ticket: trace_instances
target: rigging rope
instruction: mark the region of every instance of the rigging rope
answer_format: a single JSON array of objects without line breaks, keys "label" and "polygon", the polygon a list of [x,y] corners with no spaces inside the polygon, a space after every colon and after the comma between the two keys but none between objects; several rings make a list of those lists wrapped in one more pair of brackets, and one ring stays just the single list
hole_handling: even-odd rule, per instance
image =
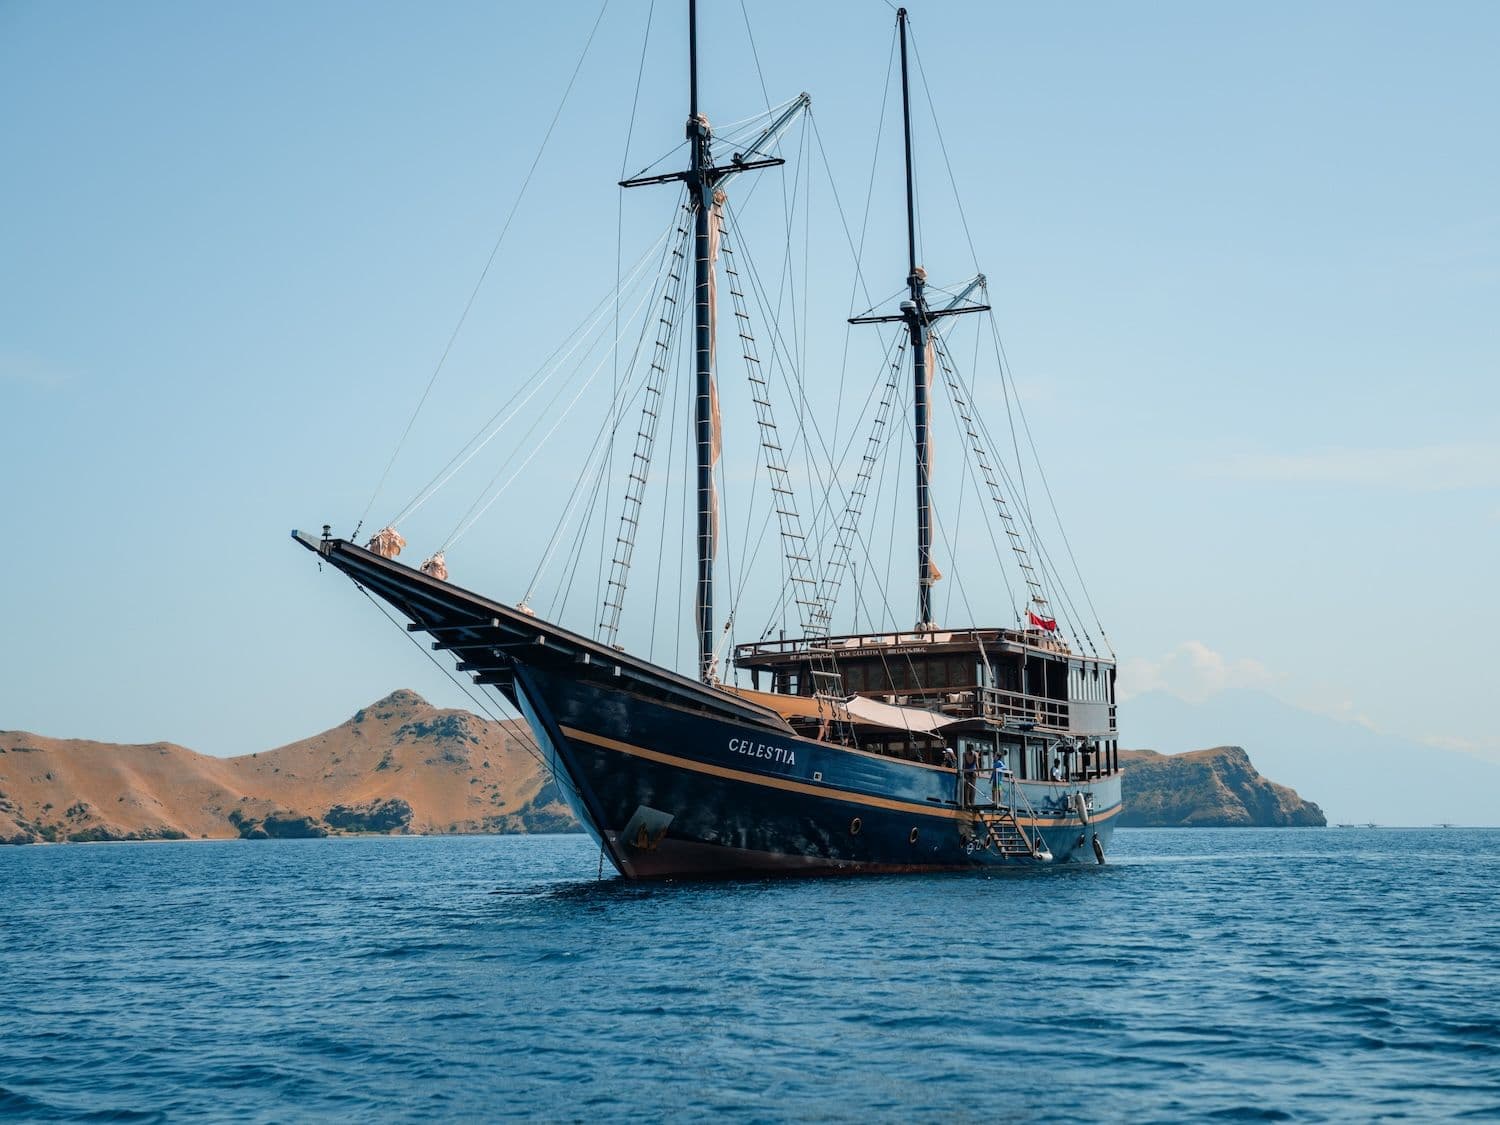
[{"label": "rigging rope", "polygon": [[680,206],[678,214],[678,240],[672,250],[667,274],[660,287],[661,312],[653,355],[648,371],[635,449],[631,460],[609,578],[604,590],[598,637],[607,644],[616,643],[625,594],[655,443],[667,363],[685,304],[687,245],[690,229],[683,217],[688,209]]},{"label": "rigging rope", "polygon": [[484,266],[447,341],[421,396],[408,421],[351,536],[357,538],[359,530],[375,503],[398,456],[440,373],[485,281],[518,210],[563,111],[610,1],[603,1],[547,130]]},{"label": "rigging rope", "polygon": [[[604,320],[612,294],[607,294],[592,307],[578,327],[561,342],[527,381],[523,383],[469,439],[439,472],[387,523],[394,526],[414,514],[491,442],[520,411],[562,369],[563,365]],[[665,249],[672,228],[670,224],[665,232],[646,250],[627,276],[626,285],[633,285],[643,274],[644,266],[659,246]],[[520,397],[529,385],[530,391]],[[533,385],[539,375],[542,380]]]},{"label": "rigging rope", "polygon": [[384,604],[373,596],[364,586],[356,582],[356,588],[374,604],[392,625],[405,636],[457,687],[476,705],[486,718],[515,732],[523,749],[532,755],[555,780],[559,776],[556,764],[545,756],[523,717],[512,719],[502,719],[489,709],[483,696],[478,696],[445,665],[394,617],[389,613]]},{"label": "rigging rope", "polygon": [[[1081,637],[1096,654],[1091,636],[1081,623],[1083,619],[1072,604],[1070,593],[1060,578],[1041,537],[1037,531],[1030,504],[1021,490],[1018,504],[1029,535],[1030,550],[1036,554],[1037,566],[1034,572],[1023,571],[1038,609],[1044,609],[1054,604],[1068,626],[1068,631],[1076,639]],[[988,460],[981,445],[995,446],[983,416],[964,411],[963,415],[969,431],[977,424],[979,437],[970,437],[977,461],[982,458],[987,469]],[[972,402],[973,394],[944,345],[942,355],[945,373],[950,377],[950,395]],[[1020,559],[1025,545],[1006,516],[1002,490],[996,487],[992,477],[987,474],[986,481],[990,486],[1014,549]],[[1004,485],[1013,495],[1018,494],[1002,462],[997,460],[994,464]],[[1037,586],[1052,593],[1051,599],[1044,594],[1037,603]]]},{"label": "rigging rope", "polygon": [[[608,356],[601,358],[587,378],[574,394],[560,414],[539,441],[529,445],[529,451],[511,475],[477,511],[472,506],[439,549],[444,552],[461,539],[503,494],[546,444],[599,374],[607,361]],[[489,491],[514,458],[516,452],[528,446],[527,441],[546,415],[541,412],[522,438],[516,449],[486,486],[485,492]],[[650,293],[644,295],[630,315],[631,321],[649,301]],[[550,409],[566,388],[566,383],[561,386],[548,405]]]},{"label": "rigging rope", "polygon": [[981,272],[973,239],[959,193],[951,162],[942,132],[940,119],[937,115],[917,45],[915,33],[908,20],[908,25],[913,55],[917,64],[917,69],[933,122],[935,131],[953,192],[960,219],[970,251],[976,273]]},{"label": "rigging rope", "polygon": [[[605,494],[604,511],[610,509],[610,484],[613,475],[614,453],[614,441],[617,427],[614,410],[618,395],[619,375],[619,302],[620,276],[623,236],[623,207],[625,188],[622,182],[617,184],[616,273],[615,299],[616,345],[613,352],[614,366],[612,377],[612,395],[606,458],[607,470],[602,477]],[[625,140],[623,149],[619,180],[625,180],[629,158],[654,13],[655,0],[650,0]],[[602,587],[606,538],[601,529],[596,577],[596,588]],[[591,499],[589,515],[592,514],[593,503]]]},{"label": "rigging rope", "polygon": [[[1002,378],[1002,384],[1009,383],[1010,391],[1016,396],[1016,412],[1020,414],[1023,427],[1047,497],[1071,564],[1088,607],[1111,659],[1116,655],[1095,607],[1060,516],[1043,466],[1037,451],[1008,360],[998,333],[998,327],[991,316],[991,325],[998,364]],[[1011,396],[1007,393],[1007,412]],[[1019,460],[1019,443],[1016,447]],[[986,303],[988,303],[988,294],[986,289]]]},{"label": "rigging rope", "polygon": [[[910,37],[918,74],[928,106],[961,222],[976,271],[980,269],[973,238],[963,206],[951,160],[942,131],[941,120],[936,112],[929,84],[926,78],[915,31],[911,30]],[[1023,425],[1056,522],[1080,588],[1107,649],[1113,658],[1114,653],[1095,608],[1058,512],[1040,459],[1037,455],[1034,442],[1022,412]],[[1000,345],[997,326],[991,313],[990,320],[995,336],[997,358],[1003,383],[1009,380],[1011,392],[1015,390],[1013,377],[1008,374],[1008,363],[1003,362],[1003,349]],[[1042,554],[1045,550],[1033,528],[1033,541]],[[1058,586],[1066,600],[1068,596],[1066,588],[1059,581]],[[1020,447],[1017,441],[1015,446],[1018,457],[1018,472]],[[1028,502],[1024,507],[1030,523]],[[1017,409],[1020,410],[1020,402],[1017,394]],[[988,304],[987,286],[984,293]],[[1006,398],[1009,413],[1009,393]],[[1021,476],[1024,491],[1024,472]],[[1089,637],[1090,649],[1094,648]]]},{"label": "rigging rope", "polygon": [[[587,494],[592,508],[595,493],[606,468],[608,445],[606,439],[617,403],[612,397],[608,412],[598,428],[594,440],[586,446],[588,453],[583,462],[575,486],[571,491],[520,603],[529,604],[536,587],[561,542],[561,536],[570,521],[573,512]],[[595,488],[585,488],[585,482],[591,478],[595,481]],[[576,551],[576,544],[570,551],[570,558]]]},{"label": "rigging rope", "polygon": [[731,231],[738,235],[737,219],[725,203],[724,213],[727,221],[720,247],[751,393],[769,485],[772,491],[772,506],[777,516],[788,574],[802,627],[807,635],[827,635],[827,618],[816,596],[816,582],[811,573],[811,557],[795,500],[795,495],[771,404],[769,383],[762,370],[740,276],[736,268]]},{"label": "rigging rope", "polygon": [[891,407],[896,397],[899,376],[903,373],[906,354],[906,340],[903,336],[894,356],[888,364],[889,376],[884,386],[854,483],[845,498],[844,517],[836,533],[828,565],[825,569],[817,594],[823,616],[830,620],[836,607],[842,582],[841,570],[852,565],[850,553],[854,536],[863,513],[863,502],[867,495],[872,474],[883,448]]},{"label": "rigging rope", "polygon": [[946,340],[934,330],[930,336],[949,391],[951,402],[961,420],[968,451],[975,459],[1009,539],[1023,577],[1030,589],[1033,602],[1040,608],[1047,604],[1040,583],[1029,558],[1025,543],[1016,527],[992,468],[980,435],[982,423],[977,428],[969,402],[946,345]]}]

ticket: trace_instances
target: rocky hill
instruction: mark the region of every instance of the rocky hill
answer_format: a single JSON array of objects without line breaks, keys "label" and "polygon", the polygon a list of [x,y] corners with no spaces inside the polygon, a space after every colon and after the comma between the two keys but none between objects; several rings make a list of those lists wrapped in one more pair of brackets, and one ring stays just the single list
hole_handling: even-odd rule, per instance
[{"label": "rocky hill", "polygon": [[526,751],[511,724],[490,722],[463,711],[436,709],[411,691],[397,691],[322,734],[275,750],[228,759],[206,756],[174,744],[124,745],[47,738],[23,732],[0,732],[0,842],[312,836],[361,831],[432,833],[555,831],[576,826],[538,760]]},{"label": "rocky hill", "polygon": [[1225,746],[1167,756],[1150,750],[1120,751],[1125,810],[1119,823],[1123,826],[1186,827],[1274,827],[1327,825],[1320,807],[1301,798],[1293,789],[1269,781],[1257,772],[1244,749],[1237,746]]}]

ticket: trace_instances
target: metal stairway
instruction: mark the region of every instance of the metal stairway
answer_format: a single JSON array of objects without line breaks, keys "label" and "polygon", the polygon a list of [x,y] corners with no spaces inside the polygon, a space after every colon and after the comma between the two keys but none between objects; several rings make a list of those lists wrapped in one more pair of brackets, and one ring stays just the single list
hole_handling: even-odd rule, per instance
[{"label": "metal stairway", "polygon": [[977,812],[978,822],[982,829],[979,835],[979,840],[985,848],[992,848],[1008,858],[1040,858],[1041,852],[1021,827],[1010,810],[1002,809]]}]

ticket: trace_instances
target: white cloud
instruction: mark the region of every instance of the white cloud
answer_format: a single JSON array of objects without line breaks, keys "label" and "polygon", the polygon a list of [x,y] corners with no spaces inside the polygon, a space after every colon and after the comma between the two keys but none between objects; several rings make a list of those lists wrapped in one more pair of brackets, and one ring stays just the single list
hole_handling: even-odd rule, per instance
[{"label": "white cloud", "polygon": [[1190,702],[1201,702],[1229,688],[1266,688],[1276,679],[1264,665],[1252,659],[1231,659],[1194,639],[1182,643],[1161,658],[1127,658],[1120,665],[1118,676],[1118,692],[1122,700],[1150,691],[1162,691]]},{"label": "white cloud", "polygon": [[1480,740],[1466,737],[1431,735],[1420,739],[1423,743],[1434,748],[1465,753],[1486,761],[1500,763],[1500,739],[1492,738]]},{"label": "white cloud", "polygon": [[1244,454],[1213,466],[1216,473],[1242,479],[1342,484],[1421,491],[1500,487],[1500,444],[1469,443],[1399,448],[1365,448],[1335,447],[1298,454]]}]

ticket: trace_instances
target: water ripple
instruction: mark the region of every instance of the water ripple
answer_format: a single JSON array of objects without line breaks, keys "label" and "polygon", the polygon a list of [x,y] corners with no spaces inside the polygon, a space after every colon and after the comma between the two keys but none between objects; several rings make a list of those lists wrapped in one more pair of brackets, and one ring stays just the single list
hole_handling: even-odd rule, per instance
[{"label": "water ripple", "polygon": [[1500,973],[1500,932],[1491,879],[1500,831],[1121,831],[1109,867],[1010,875],[641,885],[594,879],[598,852],[581,837],[383,839],[1,848],[0,1116],[48,1120],[391,1118],[695,1119],[718,1113],[739,1120],[937,1118],[1316,1120],[1500,1116],[1500,1028],[1491,997]]}]

